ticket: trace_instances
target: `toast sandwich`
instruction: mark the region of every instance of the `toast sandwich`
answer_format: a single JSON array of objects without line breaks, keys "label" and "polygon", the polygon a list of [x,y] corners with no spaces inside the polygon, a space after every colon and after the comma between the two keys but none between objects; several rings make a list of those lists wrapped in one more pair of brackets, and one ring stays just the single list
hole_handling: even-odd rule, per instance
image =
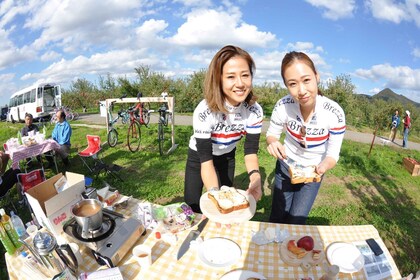
[{"label": "toast sandwich", "polygon": [[232,187],[222,186],[219,191],[211,191],[208,193],[208,197],[216,206],[220,213],[225,214],[231,213],[231,212],[247,208],[250,206],[249,202],[245,195],[242,194]]},{"label": "toast sandwich", "polygon": [[289,174],[291,179],[291,183],[294,184],[302,183],[319,182],[321,181],[321,176],[315,172],[315,166],[309,166],[305,167],[300,165],[289,165]]}]

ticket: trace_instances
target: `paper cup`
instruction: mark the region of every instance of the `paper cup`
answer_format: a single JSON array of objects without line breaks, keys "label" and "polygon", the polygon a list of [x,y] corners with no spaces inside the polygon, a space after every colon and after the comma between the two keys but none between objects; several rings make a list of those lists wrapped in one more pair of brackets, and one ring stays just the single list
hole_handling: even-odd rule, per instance
[{"label": "paper cup", "polygon": [[79,245],[75,243],[69,243],[69,245],[72,251],[76,257],[78,264],[79,267],[81,265],[83,261],[82,256],[80,252]]},{"label": "paper cup", "polygon": [[138,245],[133,248],[132,253],[134,257],[137,261],[139,265],[140,265],[142,269],[145,269],[149,268],[152,263],[152,252],[151,247],[141,244],[142,245]]},{"label": "paper cup", "polygon": [[36,234],[38,231],[38,229],[36,225],[31,225],[27,227],[26,230],[27,234],[33,239],[33,238]]}]

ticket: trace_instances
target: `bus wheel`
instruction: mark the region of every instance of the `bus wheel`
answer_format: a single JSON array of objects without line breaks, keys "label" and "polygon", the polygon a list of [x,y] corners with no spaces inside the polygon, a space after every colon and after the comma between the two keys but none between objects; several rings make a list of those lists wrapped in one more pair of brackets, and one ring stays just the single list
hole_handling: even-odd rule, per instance
[{"label": "bus wheel", "polygon": [[11,116],[11,121],[14,125],[15,121],[12,115]]}]

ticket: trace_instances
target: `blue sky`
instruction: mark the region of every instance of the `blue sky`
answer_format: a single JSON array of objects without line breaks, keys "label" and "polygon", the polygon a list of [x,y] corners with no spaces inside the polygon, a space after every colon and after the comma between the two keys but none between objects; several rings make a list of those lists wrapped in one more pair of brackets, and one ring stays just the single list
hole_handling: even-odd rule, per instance
[{"label": "blue sky", "polygon": [[100,75],[135,77],[134,68],[145,64],[153,70],[174,78],[182,77],[206,68],[216,51],[226,44],[237,45],[250,52],[256,63],[257,68],[254,83],[281,82],[280,67],[284,54],[293,50],[304,51],[314,60],[323,82],[342,74],[350,76],[357,92],[372,95],[387,87],[415,101],[420,103],[420,0],[370,0],[366,1],[344,0],[253,0],[223,1],[201,0],[43,0],[1,0],[0,5],[0,104],[6,104],[12,93],[36,82],[59,82],[66,88],[78,78],[85,78],[97,84]]}]

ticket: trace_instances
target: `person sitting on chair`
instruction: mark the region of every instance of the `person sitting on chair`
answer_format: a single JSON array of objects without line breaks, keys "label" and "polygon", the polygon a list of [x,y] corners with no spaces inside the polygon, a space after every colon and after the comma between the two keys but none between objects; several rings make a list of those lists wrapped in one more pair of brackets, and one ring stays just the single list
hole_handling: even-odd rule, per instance
[{"label": "person sitting on chair", "polygon": [[39,129],[37,125],[33,124],[33,118],[32,114],[28,113],[26,113],[25,116],[25,125],[21,130],[21,135],[24,136],[28,136],[28,132],[33,131],[35,133],[39,131]]},{"label": "person sitting on chair", "polygon": [[[33,118],[32,114],[28,113],[26,113],[25,116],[25,125],[21,130],[21,136],[28,136],[29,132],[33,131],[34,134],[39,131],[39,129],[37,125],[33,124]],[[29,165],[30,167],[32,163],[31,158],[29,158],[26,159],[28,167]],[[37,157],[38,162],[41,162],[41,158],[42,157],[38,156]]]},{"label": "person sitting on chair", "polygon": [[[65,166],[69,165],[68,155],[69,157],[70,149],[71,145],[70,140],[72,134],[72,130],[70,125],[66,120],[66,116],[64,110],[59,110],[56,114],[57,120],[58,120],[56,124],[52,133],[52,138],[60,145],[60,149],[55,152],[60,155]],[[52,159],[48,158],[50,163],[50,167],[52,164]]]}]

